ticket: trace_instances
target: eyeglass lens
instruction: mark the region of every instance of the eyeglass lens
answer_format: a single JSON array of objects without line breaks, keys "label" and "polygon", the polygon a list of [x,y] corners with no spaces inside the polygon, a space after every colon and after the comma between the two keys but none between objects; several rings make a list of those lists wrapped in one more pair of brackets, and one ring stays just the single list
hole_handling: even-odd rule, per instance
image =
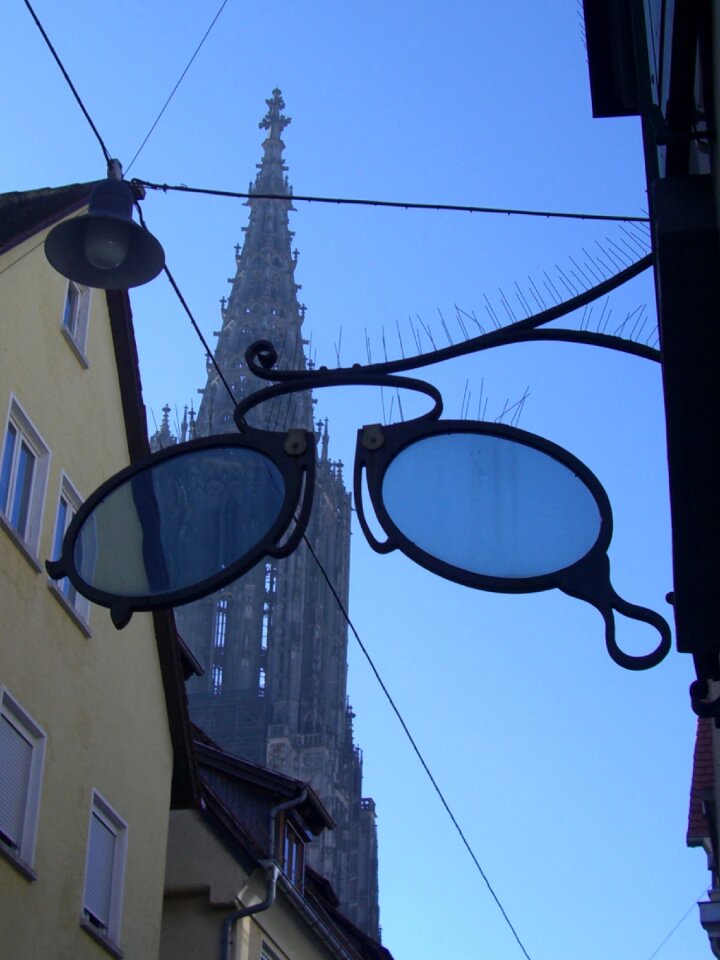
[{"label": "eyeglass lens", "polygon": [[400,451],[387,467],[382,484],[382,500],[390,518],[404,536],[426,553],[457,568],[487,577],[518,579],[544,576],[559,571],[582,559],[596,543],[603,524],[599,507],[589,488],[571,468],[538,449],[506,437],[458,432],[423,436]]},{"label": "eyeglass lens", "polygon": [[284,501],[285,485],[281,472],[269,458],[253,449],[220,446],[198,449],[157,463],[127,479],[98,504],[81,527],[74,546],[74,560],[78,573],[89,586],[116,596],[155,596],[189,588],[229,567],[262,542],[277,520]]}]

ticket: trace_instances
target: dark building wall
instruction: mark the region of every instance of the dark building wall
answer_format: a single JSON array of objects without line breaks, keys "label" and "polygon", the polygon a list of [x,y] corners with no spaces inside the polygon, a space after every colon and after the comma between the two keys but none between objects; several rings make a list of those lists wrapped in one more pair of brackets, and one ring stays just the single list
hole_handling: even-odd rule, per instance
[{"label": "dark building wall", "polygon": [[[287,560],[261,562],[246,575],[217,594],[175,611],[180,632],[206,671],[188,684],[192,719],[225,750],[310,783],[338,824],[310,845],[309,863],[332,882],[346,916],[371,936],[379,937],[376,839],[374,812],[369,820],[362,796],[362,757],[353,741],[352,716],[347,700],[347,624],[307,544],[303,543]],[[270,339],[278,349],[280,369],[306,369],[301,327],[305,309],[298,304],[295,276],[298,254],[292,251],[288,215],[292,205],[280,135],[288,123],[279,91],[274,92],[260,126],[266,130],[262,162],[250,193],[283,195],[287,200],[249,199],[250,216],[242,247],[236,247],[236,273],[229,298],[222,301],[222,322],[214,358],[238,400],[265,385],[250,372],[244,360],[247,347],[257,339]],[[318,453],[314,505],[306,536],[346,609],[348,604],[351,499],[343,484],[342,465],[329,459],[328,423],[314,425],[312,396],[306,393],[277,398],[252,410],[248,419],[254,427],[282,431],[294,426],[315,431]],[[234,431],[234,403],[211,362],[198,413],[185,428],[193,436]],[[156,440],[169,442],[169,430],[165,421]]]}]

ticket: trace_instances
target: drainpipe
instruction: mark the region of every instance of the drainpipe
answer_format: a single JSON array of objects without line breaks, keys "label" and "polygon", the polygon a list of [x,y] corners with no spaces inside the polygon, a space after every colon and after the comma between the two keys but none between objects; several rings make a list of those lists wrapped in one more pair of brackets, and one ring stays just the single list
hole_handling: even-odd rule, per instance
[{"label": "drainpipe", "polygon": [[303,787],[298,796],[273,807],[270,812],[270,858],[258,861],[266,872],[266,879],[267,883],[265,899],[260,903],[235,910],[224,919],[222,927],[221,960],[230,960],[233,930],[237,921],[244,918],[269,909],[273,904],[275,900],[279,868],[274,858],[275,850],[276,820],[279,813],[298,806],[304,802],[307,796],[307,788]]},{"label": "drainpipe", "polygon": [[302,804],[307,799],[307,787],[302,787],[298,796],[273,807],[270,812],[270,856],[275,857],[276,829],[276,823],[278,814],[286,810],[294,808]]},{"label": "drainpipe", "polygon": [[266,872],[267,885],[265,898],[262,902],[235,910],[224,919],[222,929],[221,960],[230,960],[233,928],[238,920],[269,909],[273,904],[275,900],[277,881],[279,869],[274,860],[259,860],[259,865],[263,867]]}]

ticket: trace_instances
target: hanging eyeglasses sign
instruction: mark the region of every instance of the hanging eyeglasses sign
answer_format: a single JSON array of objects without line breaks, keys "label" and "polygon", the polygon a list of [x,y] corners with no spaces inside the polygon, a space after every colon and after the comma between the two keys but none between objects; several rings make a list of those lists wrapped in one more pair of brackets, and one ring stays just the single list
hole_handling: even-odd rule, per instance
[{"label": "hanging eyeglasses sign", "polygon": [[64,538],[61,559],[45,564],[52,578],[68,577],[81,593],[95,603],[109,607],[114,624],[120,628],[128,623],[133,612],[181,605],[215,591],[243,574],[265,556],[279,558],[289,555],[299,544],[310,514],[315,470],[315,437],[311,432],[293,429],[284,434],[248,429],[241,434],[219,435],[198,439],[163,450],[119,472],[97,489],[76,514]]},{"label": "hanging eyeglasses sign", "polygon": [[[364,367],[294,371],[276,371],[277,354],[271,342],[259,341],[245,355],[250,371],[273,384],[248,396],[234,411],[238,433],[197,439],[155,454],[117,474],[100,487],[79,510],[65,536],[60,560],[46,564],[51,577],[68,577],[81,594],[110,609],[114,624],[122,628],[134,612],[179,605],[206,596],[240,576],[264,557],[286,557],[299,545],[312,509],[316,438],[308,431],[273,432],[252,428],[245,419],[251,409],[280,395],[329,386],[373,385],[418,391],[434,401],[429,412],[413,420],[388,426],[377,424],[359,429],[354,470],[355,499],[361,526],[371,546],[381,554],[398,549],[420,565],[445,578],[478,589],[510,593],[533,592],[556,588],[594,605],[604,618],[607,649],[614,661],[628,669],[645,669],[660,663],[671,647],[670,628],[660,614],[622,599],[611,586],[607,553],[613,531],[609,499],[595,475],[572,454],[547,440],[517,428],[485,422],[442,420],[442,397],[434,385],[388,371],[403,362]],[[622,651],[615,639],[615,612],[647,623],[657,630],[661,640],[651,652],[637,657]],[[387,539],[379,542],[368,527],[363,486]]]}]

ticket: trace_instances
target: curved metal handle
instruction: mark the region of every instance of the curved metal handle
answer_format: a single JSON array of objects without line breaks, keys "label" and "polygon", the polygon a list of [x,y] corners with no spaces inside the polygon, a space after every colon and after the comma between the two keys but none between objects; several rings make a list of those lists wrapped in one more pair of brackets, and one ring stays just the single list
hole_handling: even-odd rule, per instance
[{"label": "curved metal handle", "polygon": [[[648,608],[630,603],[617,595],[613,590],[614,603],[611,608],[597,606],[604,618],[606,629],[606,647],[611,658],[619,665],[629,670],[645,670],[658,665],[670,652],[672,639],[670,627],[663,617]],[[656,628],[661,638],[657,647],[650,653],[637,656],[626,653],[618,645],[615,638],[615,619],[613,615],[613,608],[623,615],[646,623]]]},{"label": "curved metal handle", "polygon": [[[615,663],[628,670],[644,670],[654,667],[666,657],[671,648],[671,631],[668,623],[661,615],[645,607],[628,602],[618,595],[611,584],[609,559],[605,553],[599,553],[587,557],[573,568],[563,574],[558,585],[563,592],[578,599],[588,602],[600,612],[605,624],[605,640],[608,653]],[[626,653],[617,645],[614,611],[630,618],[647,623],[658,631],[661,639],[656,648],[647,654],[637,656]]]}]

